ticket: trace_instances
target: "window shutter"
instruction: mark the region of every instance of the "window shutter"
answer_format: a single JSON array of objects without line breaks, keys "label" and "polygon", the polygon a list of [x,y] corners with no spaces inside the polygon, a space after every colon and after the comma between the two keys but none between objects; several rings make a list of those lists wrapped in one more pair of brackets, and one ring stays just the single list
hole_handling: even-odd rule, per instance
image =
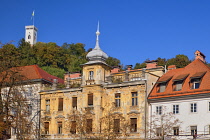
[{"label": "window shutter", "polygon": [[93,94],[88,94],[88,105],[93,105]]},{"label": "window shutter", "polygon": [[92,132],[92,119],[87,119],[87,121],[86,132],[88,133]]},{"label": "window shutter", "polygon": [[76,121],[72,121],[71,124],[71,128],[70,132],[73,134],[77,133],[76,132]]},{"label": "window shutter", "polygon": [[120,132],[120,119],[114,119],[114,131],[116,132]]},{"label": "window shutter", "polygon": [[77,97],[73,97],[72,100],[72,105],[73,107],[77,107]]},{"label": "window shutter", "polygon": [[59,98],[59,100],[58,111],[63,111],[63,98]]}]

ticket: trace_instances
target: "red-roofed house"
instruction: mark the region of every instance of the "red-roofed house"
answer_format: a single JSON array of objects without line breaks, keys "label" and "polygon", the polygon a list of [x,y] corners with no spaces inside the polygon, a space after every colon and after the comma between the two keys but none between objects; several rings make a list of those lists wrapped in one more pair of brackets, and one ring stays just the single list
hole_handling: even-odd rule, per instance
[{"label": "red-roofed house", "polygon": [[[210,67],[205,64],[205,56],[199,51],[195,51],[195,60],[185,67],[184,68],[172,69],[159,78],[149,95],[148,100],[150,108],[150,121],[151,123],[155,118],[151,116],[160,115],[165,112],[169,112],[173,113],[175,118],[179,119],[183,123],[181,123],[180,127],[176,126],[171,126],[173,130],[169,135],[181,135],[179,136],[175,136],[181,139],[193,138],[193,135],[197,135],[197,137],[204,138],[210,138],[210,81],[209,83],[210,77]],[[166,108],[164,111],[162,108]]]},{"label": "red-roofed house", "polygon": [[[3,98],[6,97],[5,95],[11,94],[10,91],[15,90],[14,94],[21,94],[26,102],[28,107],[27,108],[28,111],[25,111],[30,115],[28,116],[29,122],[32,122],[33,126],[30,127],[30,130],[34,131],[33,135],[31,135],[30,139],[39,138],[39,134],[40,120],[39,118],[40,114],[40,99],[39,92],[42,90],[50,89],[54,84],[55,89],[55,85],[59,83],[63,84],[64,80],[50,74],[40,68],[36,65],[31,65],[29,66],[15,67],[7,70],[1,73],[0,76],[0,83],[4,85],[3,86],[1,93]],[[16,139],[17,125],[19,125],[14,123],[11,127],[11,132],[6,132],[11,135],[11,139]],[[10,114],[11,112],[10,116],[16,117],[17,115],[17,110],[11,104],[11,108],[9,108]],[[14,79],[15,83],[12,85],[11,79]]]}]

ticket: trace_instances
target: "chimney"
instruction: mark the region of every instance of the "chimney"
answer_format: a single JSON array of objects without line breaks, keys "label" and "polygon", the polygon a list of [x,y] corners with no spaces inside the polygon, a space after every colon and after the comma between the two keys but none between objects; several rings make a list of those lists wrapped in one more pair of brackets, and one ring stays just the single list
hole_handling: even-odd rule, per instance
[{"label": "chimney", "polygon": [[112,70],[111,69],[111,73],[118,73],[120,70],[120,66],[114,66]]},{"label": "chimney", "polygon": [[195,52],[195,59],[199,59],[205,63],[206,62],[205,59],[205,55],[198,50]]},{"label": "chimney", "polygon": [[156,60],[152,60],[150,61],[145,61],[146,65],[146,69],[157,68],[157,61]]},{"label": "chimney", "polygon": [[175,69],[176,69],[176,65],[169,65],[168,67],[168,71]]},{"label": "chimney", "polygon": [[129,72],[132,68],[132,65],[127,65],[127,69]]},{"label": "chimney", "polygon": [[53,79],[53,82],[52,89],[55,90],[57,89],[57,85],[58,81],[57,79]]}]

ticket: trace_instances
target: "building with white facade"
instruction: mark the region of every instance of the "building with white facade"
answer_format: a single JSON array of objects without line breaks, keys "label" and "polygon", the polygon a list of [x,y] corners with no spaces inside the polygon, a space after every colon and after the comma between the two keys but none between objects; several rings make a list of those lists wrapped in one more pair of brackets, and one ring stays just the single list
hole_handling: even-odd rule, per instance
[{"label": "building with white facade", "polygon": [[[153,129],[154,134],[150,133],[150,136],[154,138],[160,137],[164,135],[164,137],[172,138],[185,139],[192,139],[193,137],[199,139],[210,139],[210,81],[210,67],[205,64],[205,56],[199,51],[195,51],[195,60],[185,67],[177,69],[174,67],[166,73],[157,81],[148,97],[150,118],[149,129]],[[151,123],[156,121],[156,127]],[[166,124],[171,125],[166,127]]]}]

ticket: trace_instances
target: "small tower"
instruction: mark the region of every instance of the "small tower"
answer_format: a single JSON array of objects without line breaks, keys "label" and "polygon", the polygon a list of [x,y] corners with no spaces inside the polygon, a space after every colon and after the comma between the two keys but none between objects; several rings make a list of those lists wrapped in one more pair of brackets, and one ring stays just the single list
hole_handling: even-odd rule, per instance
[{"label": "small tower", "polygon": [[96,43],[95,48],[86,55],[86,57],[88,60],[88,62],[82,65],[83,67],[83,78],[82,76],[83,81],[83,85],[87,85],[102,84],[105,82],[105,77],[110,74],[111,67],[107,65],[105,61],[108,57],[108,55],[104,52],[101,49],[99,45],[99,34],[100,36],[99,27],[99,22],[98,25],[96,33]]},{"label": "small tower", "polygon": [[25,41],[30,43],[32,45],[36,44],[37,40],[37,33],[38,29],[33,25],[28,25],[30,26],[25,26]]}]

